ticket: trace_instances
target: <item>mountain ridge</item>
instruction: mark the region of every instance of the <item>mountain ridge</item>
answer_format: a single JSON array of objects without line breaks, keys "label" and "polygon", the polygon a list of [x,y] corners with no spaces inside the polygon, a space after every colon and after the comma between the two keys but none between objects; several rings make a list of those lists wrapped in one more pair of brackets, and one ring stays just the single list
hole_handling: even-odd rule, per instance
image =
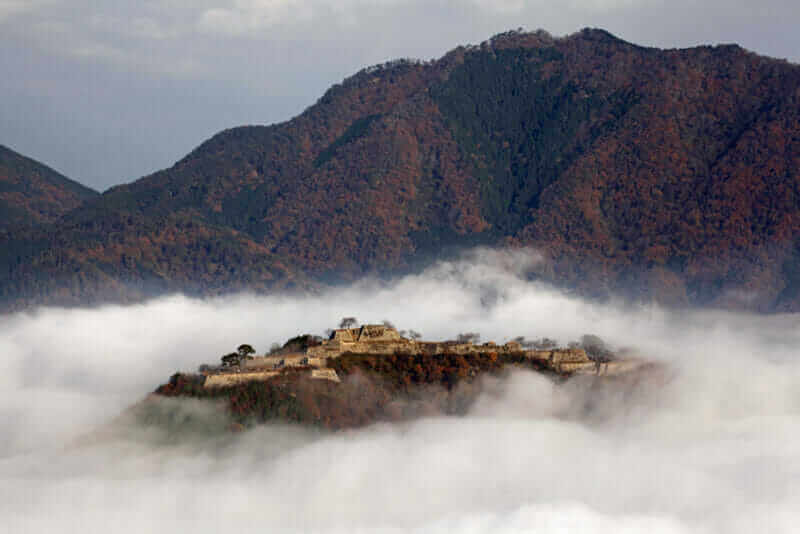
[{"label": "mountain ridge", "polygon": [[99,193],[59,173],[46,165],[20,154],[5,146],[0,145],[0,231],[7,231],[20,226],[30,226],[53,222],[61,216],[86,201],[96,197]]},{"label": "mountain ridge", "polygon": [[353,279],[371,273],[409,271],[421,257],[436,258],[442,248],[476,245],[536,247],[549,260],[539,277],[590,294],[626,293],[669,303],[732,306],[768,311],[800,309],[800,90],[800,66],[762,57],[732,45],[662,50],[630,44],[602,30],[587,29],[567,37],[553,37],[545,32],[505,32],[479,45],[456,48],[433,62],[396,61],[364,69],[332,87],[313,105],[293,119],[276,125],[235,127],[216,134],[170,168],[113,189],[49,227],[7,240],[1,270],[4,302],[54,301],[78,303],[104,296],[134,300],[149,294],[130,287],[208,294],[247,289],[262,291]]}]

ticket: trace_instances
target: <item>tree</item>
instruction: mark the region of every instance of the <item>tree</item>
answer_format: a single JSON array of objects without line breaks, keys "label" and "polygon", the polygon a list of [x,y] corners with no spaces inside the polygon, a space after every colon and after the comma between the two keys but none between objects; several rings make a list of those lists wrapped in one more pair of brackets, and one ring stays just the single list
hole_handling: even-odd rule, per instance
[{"label": "tree", "polygon": [[282,346],[281,347],[280,343],[275,342],[271,344],[270,349],[270,354],[274,354],[281,350]]},{"label": "tree", "polygon": [[557,344],[555,340],[545,337],[536,340],[532,342],[532,345],[535,350],[552,350],[556,348]]},{"label": "tree", "polygon": [[240,355],[234,352],[223,356],[221,359],[223,367],[231,367],[240,364]]},{"label": "tree", "polygon": [[408,337],[413,340],[418,340],[422,337],[420,333],[414,330],[409,330],[408,333]]},{"label": "tree", "polygon": [[462,333],[457,336],[457,341],[460,343],[472,343],[477,344],[480,340],[480,334],[475,332],[469,332],[465,333]]},{"label": "tree", "polygon": [[237,353],[241,359],[252,359],[252,355],[256,352],[252,346],[248,344],[241,344],[237,349]]},{"label": "tree", "polygon": [[356,327],[358,323],[356,318],[354,317],[344,317],[341,321],[339,325],[339,329],[344,329]]},{"label": "tree", "polygon": [[586,334],[581,337],[580,346],[585,350],[588,357],[594,361],[599,362],[608,362],[612,357],[612,353],[605,342],[599,336]]},{"label": "tree", "polygon": [[395,325],[390,321],[388,319],[384,319],[382,322],[383,325],[388,328],[395,329],[396,329]]}]

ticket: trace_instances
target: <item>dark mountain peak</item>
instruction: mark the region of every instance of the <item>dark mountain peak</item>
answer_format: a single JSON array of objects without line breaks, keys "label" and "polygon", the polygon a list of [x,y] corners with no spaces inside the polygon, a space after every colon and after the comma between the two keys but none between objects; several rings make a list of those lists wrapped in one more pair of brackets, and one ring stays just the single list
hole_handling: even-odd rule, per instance
[{"label": "dark mountain peak", "polygon": [[84,202],[97,196],[97,192],[78,183],[64,176],[43,164],[22,155],[0,144],[0,230],[8,230],[15,227],[26,226],[52,222],[64,214],[80,205]]},{"label": "dark mountain peak", "polygon": [[477,49],[488,49],[492,48],[497,49],[523,47],[527,48],[552,46],[556,42],[556,38],[546,31],[542,29],[528,32],[521,28],[515,30],[511,30],[494,35],[488,40],[483,42]]},{"label": "dark mountain peak", "polygon": [[586,27],[570,37],[589,41],[608,43],[631,44],[623,40],[604,29],[596,28]]},{"label": "dark mountain peak", "polygon": [[512,48],[543,48],[554,47],[560,43],[576,41],[610,44],[628,45],[635,46],[630,43],[621,39],[604,29],[592,28],[587,27],[573,34],[562,37],[556,37],[545,30],[526,31],[521,28],[500,33],[493,36],[489,39],[476,46],[460,47],[473,51],[498,50]]}]

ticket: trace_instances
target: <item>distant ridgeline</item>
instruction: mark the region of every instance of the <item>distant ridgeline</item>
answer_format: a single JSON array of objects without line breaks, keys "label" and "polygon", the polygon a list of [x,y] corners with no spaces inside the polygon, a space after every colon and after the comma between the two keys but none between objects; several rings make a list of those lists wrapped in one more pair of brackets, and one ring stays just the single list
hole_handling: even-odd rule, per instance
[{"label": "distant ridgeline", "polygon": [[[92,197],[63,185],[43,188],[46,195],[27,196],[16,179],[0,185],[0,209],[13,219],[37,218],[48,223],[0,234],[0,305],[10,308],[39,303],[74,305],[108,300],[131,301],[170,291],[209,296],[232,291],[270,292],[352,281],[365,275],[407,273],[462,248],[478,245],[536,248],[545,258],[535,276],[597,298],[615,293],[680,306],[697,305],[800,312],[800,66],[756,55],[732,44],[667,51],[635,45],[593,28],[562,38],[519,31],[503,33],[479,45],[458,47],[433,62],[397,61],[366,69],[334,86],[299,116],[278,125],[237,127],[216,134],[170,168]],[[52,199],[63,199],[69,210],[51,210]],[[17,210],[16,198],[27,204],[23,214]]]},{"label": "distant ridgeline", "polygon": [[98,193],[60,174],[49,167],[15,152],[0,144],[0,233],[20,230],[57,221],[59,217],[76,208],[85,202],[100,197]]},{"label": "distant ridgeline", "polygon": [[283,347],[263,356],[253,355],[250,345],[242,345],[238,352],[224,357],[222,366],[202,366],[197,374],[176,374],[137,409],[153,416],[146,408],[164,397],[190,397],[227,400],[228,415],[236,425],[249,425],[271,421],[286,421],[317,425],[332,429],[363,425],[382,420],[397,420],[424,414],[457,414],[465,411],[481,390],[480,377],[486,374],[499,375],[513,368],[530,369],[560,382],[579,376],[586,380],[630,385],[637,384],[659,367],[636,357],[621,357],[608,351],[597,352],[578,347],[537,349],[525,348],[518,340],[499,345],[492,343],[476,344],[470,341],[431,342],[405,338],[395,328],[384,325],[365,325],[360,327],[334,330],[327,341],[308,335],[295,337]]}]

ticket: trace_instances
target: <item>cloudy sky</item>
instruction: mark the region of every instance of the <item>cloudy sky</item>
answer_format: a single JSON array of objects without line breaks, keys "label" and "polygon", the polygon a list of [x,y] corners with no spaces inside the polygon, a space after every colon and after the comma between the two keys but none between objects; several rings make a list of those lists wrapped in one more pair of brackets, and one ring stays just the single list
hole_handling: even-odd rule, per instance
[{"label": "cloudy sky", "polygon": [[518,27],[547,30],[560,36],[587,26],[602,27],[627,40],[661,47],[683,47],[703,43],[735,42],[763,54],[800,61],[800,8],[795,0],[558,0],[171,0],[0,0],[0,143],[50,165],[73,178],[101,190],[168,166],[215,132],[234,125],[271,123],[288,119],[310,105],[331,85],[365,66],[398,57],[436,58],[458,44],[477,43],[496,33]]}]

